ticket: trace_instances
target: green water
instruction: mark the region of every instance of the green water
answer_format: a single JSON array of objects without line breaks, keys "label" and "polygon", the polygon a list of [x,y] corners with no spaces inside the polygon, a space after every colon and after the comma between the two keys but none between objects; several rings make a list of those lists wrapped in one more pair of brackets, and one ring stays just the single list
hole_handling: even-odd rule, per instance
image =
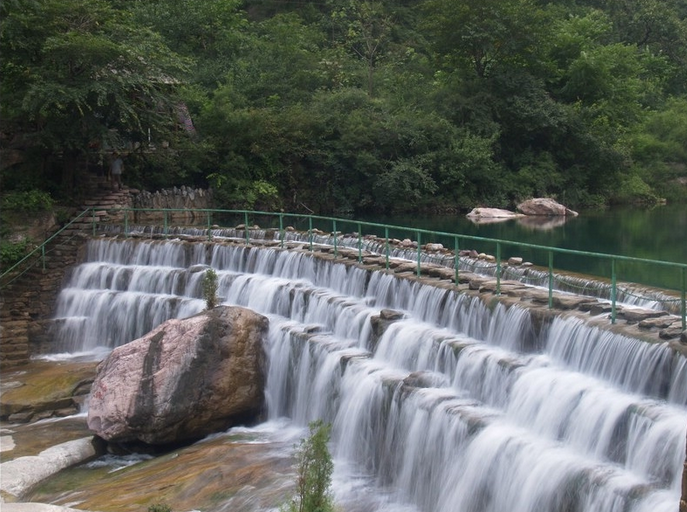
[{"label": "green water", "polygon": [[[666,261],[687,264],[687,205],[672,205],[647,209],[624,207],[601,212],[583,212],[579,216],[570,219],[557,226],[534,226],[527,223],[537,219],[513,220],[489,224],[475,224],[463,215],[372,217],[363,220],[429,230],[569,249]],[[640,263],[616,262],[617,279],[680,290],[685,278],[682,270]],[[554,268],[611,278],[611,260],[575,255],[555,254],[554,259]],[[519,256],[538,265],[548,266],[548,253],[519,246],[503,245],[501,255],[504,260],[511,256]],[[460,241],[460,248],[496,254],[496,245],[474,241]],[[454,239],[447,237],[436,237],[430,240],[426,235],[422,235],[422,242],[439,242],[450,248],[454,248]],[[416,235],[410,230],[391,232],[389,236],[416,239]]]}]

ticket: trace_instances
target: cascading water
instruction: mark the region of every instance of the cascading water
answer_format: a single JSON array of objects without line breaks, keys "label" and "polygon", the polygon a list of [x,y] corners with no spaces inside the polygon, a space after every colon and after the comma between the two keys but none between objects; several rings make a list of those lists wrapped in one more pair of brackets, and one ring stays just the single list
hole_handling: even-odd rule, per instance
[{"label": "cascading water", "polygon": [[[76,268],[59,298],[55,337],[58,350],[75,351],[117,346],[140,336],[167,318],[188,316],[203,309],[201,282],[204,268],[213,267],[219,275],[219,293],[224,303],[249,307],[270,317],[267,399],[271,419],[286,417],[299,426],[318,418],[333,423],[332,447],[338,472],[335,491],[348,510],[407,510],[459,512],[519,511],[526,512],[675,512],[678,507],[687,420],[687,364],[665,344],[651,345],[594,328],[577,319],[559,318],[547,327],[536,331],[525,308],[500,306],[488,308],[480,299],[424,284],[311,257],[306,252],[172,241],[94,240],[89,243],[85,262]],[[371,319],[388,307],[405,314],[379,337],[374,336]]]},{"label": "cascading water", "polygon": [[[293,231],[281,231],[272,227],[271,229],[249,229],[249,239],[254,240],[273,240],[283,242],[295,242],[360,249],[372,253],[410,261],[417,261],[418,256],[417,246],[412,247],[398,246],[387,243],[387,240],[372,236],[360,238],[352,234],[328,234]],[[616,302],[628,305],[665,311],[675,314],[680,314],[681,302],[678,297],[667,294],[660,290],[628,283],[619,283],[616,289]],[[133,225],[127,232],[145,236],[211,237],[217,240],[244,240],[247,232],[243,229],[229,228],[220,228],[176,227],[164,228],[154,225]],[[581,276],[553,273],[552,285],[555,290],[604,299],[610,301],[612,294],[612,288],[610,284],[597,279],[589,279]],[[502,278],[544,288],[549,286],[549,272],[529,266],[501,266]],[[495,263],[468,256],[458,256],[458,270],[493,277],[497,272],[497,267]],[[421,262],[453,268],[457,265],[453,252],[433,252],[421,251],[419,255]],[[117,234],[122,232],[121,226],[107,224],[100,227],[108,233]]]}]

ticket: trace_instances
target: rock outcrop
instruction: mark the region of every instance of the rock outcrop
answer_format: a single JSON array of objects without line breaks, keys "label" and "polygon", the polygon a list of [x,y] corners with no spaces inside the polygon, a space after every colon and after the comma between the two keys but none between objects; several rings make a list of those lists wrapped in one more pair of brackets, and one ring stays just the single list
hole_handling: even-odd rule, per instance
[{"label": "rock outcrop", "polygon": [[234,425],[255,421],[264,407],[265,359],[263,341],[268,329],[268,320],[263,316],[244,308],[221,306],[183,320],[169,320],[143,337],[115,349],[99,366],[90,397],[88,427],[106,441],[119,443],[138,442],[159,445],[195,440],[214,432],[222,431]]},{"label": "rock outcrop", "polygon": [[533,198],[519,204],[516,209],[520,213],[530,216],[576,216],[579,214],[550,198]]}]

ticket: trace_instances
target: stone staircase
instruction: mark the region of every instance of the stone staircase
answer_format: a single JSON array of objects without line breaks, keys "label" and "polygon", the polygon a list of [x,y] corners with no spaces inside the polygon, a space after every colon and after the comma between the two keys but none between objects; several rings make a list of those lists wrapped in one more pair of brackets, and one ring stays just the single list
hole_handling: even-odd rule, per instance
[{"label": "stone staircase", "polygon": [[99,189],[94,193],[89,198],[82,202],[82,210],[89,209],[93,209],[96,222],[100,221],[105,222],[118,219],[123,216],[120,210],[132,207],[132,200],[133,196],[139,194],[139,190],[123,185],[121,189],[117,190],[113,188],[111,184],[103,179],[99,184]]}]

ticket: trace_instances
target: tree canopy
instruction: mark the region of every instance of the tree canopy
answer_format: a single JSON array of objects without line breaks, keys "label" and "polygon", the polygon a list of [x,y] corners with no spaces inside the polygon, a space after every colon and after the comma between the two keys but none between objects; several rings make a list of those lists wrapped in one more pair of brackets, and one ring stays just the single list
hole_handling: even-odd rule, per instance
[{"label": "tree canopy", "polygon": [[[183,184],[213,187],[221,207],[253,207],[336,213],[378,211],[459,210],[477,205],[508,206],[527,197],[549,195],[579,208],[624,201],[685,200],[685,191],[669,183],[687,173],[684,120],[687,97],[687,4],[682,0],[479,0],[324,1],[158,0],[127,2],[120,0],[12,0],[1,4],[0,151],[25,153],[16,165],[3,165],[1,180],[4,188],[70,190],[79,171],[78,162],[105,148],[130,147],[128,182],[146,189]],[[193,133],[181,126],[192,119]]]}]

